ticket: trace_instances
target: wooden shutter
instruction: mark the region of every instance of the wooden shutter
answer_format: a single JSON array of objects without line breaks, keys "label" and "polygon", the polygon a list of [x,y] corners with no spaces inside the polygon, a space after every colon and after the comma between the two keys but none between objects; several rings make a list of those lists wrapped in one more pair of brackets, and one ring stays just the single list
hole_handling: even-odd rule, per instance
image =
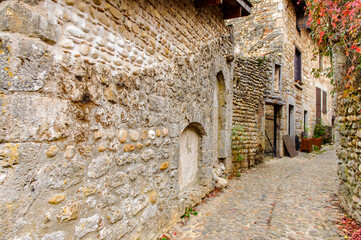
[{"label": "wooden shutter", "polygon": [[323,114],[327,114],[327,95],[326,91],[322,91],[323,95],[322,102],[323,111],[322,109]]},{"label": "wooden shutter", "polygon": [[307,24],[309,17],[310,16],[303,14],[305,13],[301,13],[297,14],[297,27],[299,28],[303,28],[310,29],[310,25]]},{"label": "wooden shutter", "polygon": [[301,53],[296,47],[295,52],[295,67],[294,65],[295,69],[295,73],[294,71],[295,77],[295,81],[299,80],[299,81],[303,80],[301,79],[302,75],[302,66]]},{"label": "wooden shutter", "polygon": [[320,118],[321,120],[321,89],[317,87],[316,88],[316,120],[318,123]]}]

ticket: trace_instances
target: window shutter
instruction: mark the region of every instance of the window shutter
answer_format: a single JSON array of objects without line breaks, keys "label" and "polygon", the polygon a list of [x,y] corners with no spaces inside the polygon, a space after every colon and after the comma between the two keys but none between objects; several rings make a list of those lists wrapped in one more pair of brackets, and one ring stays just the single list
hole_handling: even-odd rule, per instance
[{"label": "window shutter", "polygon": [[297,15],[297,27],[299,28],[303,28],[310,29],[310,25],[307,24],[309,17],[308,15],[304,15],[304,13],[301,13]]},{"label": "window shutter", "polygon": [[321,89],[317,87],[316,88],[316,121],[318,122],[319,119],[321,119]]},{"label": "window shutter", "polygon": [[301,56],[302,56],[300,51],[296,48],[295,53],[295,67],[294,65],[295,70],[294,75],[295,73],[295,81],[300,80],[298,81],[302,81],[302,60]]},{"label": "window shutter", "polygon": [[326,91],[321,92],[323,93],[323,98],[322,102],[323,106],[323,112],[322,110],[323,114],[326,114],[327,112],[327,95]]}]

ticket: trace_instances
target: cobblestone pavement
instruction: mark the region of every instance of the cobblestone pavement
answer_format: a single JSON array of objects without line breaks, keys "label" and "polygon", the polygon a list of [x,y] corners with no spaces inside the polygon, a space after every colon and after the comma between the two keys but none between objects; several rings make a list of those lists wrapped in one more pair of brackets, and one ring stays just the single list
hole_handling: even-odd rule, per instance
[{"label": "cobblestone pavement", "polygon": [[226,240],[249,239],[259,240],[272,239],[320,239],[324,240],[345,239],[337,234],[335,220],[343,215],[337,205],[337,190],[338,186],[337,167],[337,158],[334,150],[330,149],[320,155],[302,153],[297,157],[292,159],[288,157],[272,160],[243,173],[241,177],[231,181],[230,186],[222,193],[197,206],[198,216],[193,216],[185,223],[180,222],[168,232],[172,239],[222,239]]}]

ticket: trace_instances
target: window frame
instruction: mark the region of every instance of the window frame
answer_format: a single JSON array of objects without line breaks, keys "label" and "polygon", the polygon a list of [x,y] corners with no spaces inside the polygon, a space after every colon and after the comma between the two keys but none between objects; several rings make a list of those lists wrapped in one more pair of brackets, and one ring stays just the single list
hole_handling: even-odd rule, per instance
[{"label": "window frame", "polygon": [[[277,63],[274,63],[273,68],[273,76],[272,81],[273,79],[272,86],[272,92],[275,93],[280,94],[282,92],[281,89],[282,70],[282,65]],[[278,91],[275,91],[275,82],[276,72],[277,68],[279,72],[278,79]]]},{"label": "window frame", "polygon": [[327,92],[323,90],[322,91],[322,112],[323,114],[327,114]]},{"label": "window frame", "polygon": [[295,47],[294,64],[294,81],[302,83],[302,53],[296,45]]}]

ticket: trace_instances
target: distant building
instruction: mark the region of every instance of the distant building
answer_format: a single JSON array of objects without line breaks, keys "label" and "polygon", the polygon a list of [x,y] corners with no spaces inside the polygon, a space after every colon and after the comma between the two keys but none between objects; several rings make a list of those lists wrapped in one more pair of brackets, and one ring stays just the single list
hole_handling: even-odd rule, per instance
[{"label": "distant building", "polygon": [[252,165],[263,158],[263,151],[272,155],[283,156],[285,152],[282,136],[290,135],[294,144],[298,144],[298,140],[305,131],[311,138],[317,119],[322,119],[323,125],[332,125],[332,118],[334,114],[331,91],[332,87],[329,79],[325,77],[316,78],[312,72],[314,68],[324,69],[330,66],[329,59],[319,57],[316,44],[311,40],[304,9],[304,5],[298,4],[296,0],[271,0],[269,1],[253,1],[254,8],[251,15],[244,18],[236,19],[231,21],[235,30],[235,49],[234,110],[233,121],[235,126],[244,125],[244,143],[242,148],[232,150],[235,157],[242,155],[245,160],[239,162],[244,167]]}]

